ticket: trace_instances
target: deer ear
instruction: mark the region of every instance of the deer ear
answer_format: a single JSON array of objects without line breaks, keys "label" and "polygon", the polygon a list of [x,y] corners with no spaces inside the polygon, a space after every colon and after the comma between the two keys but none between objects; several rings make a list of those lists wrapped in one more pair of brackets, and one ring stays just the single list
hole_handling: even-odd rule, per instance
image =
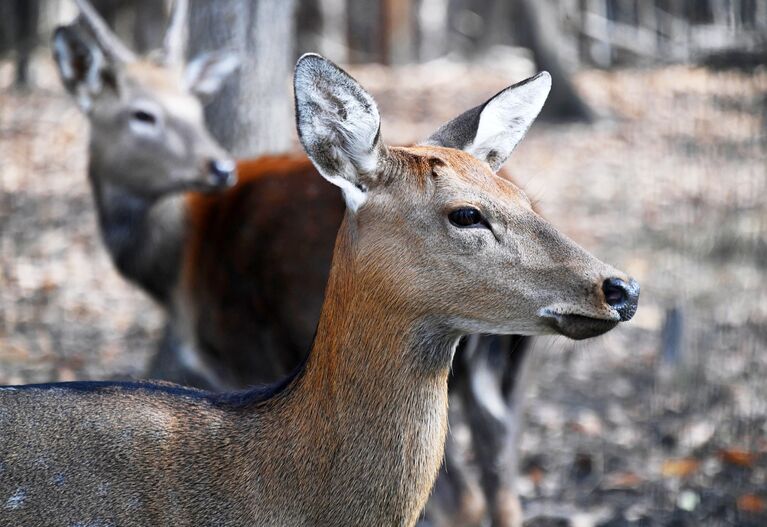
[{"label": "deer ear", "polygon": [[58,27],[55,31],[52,44],[54,57],[62,82],[67,90],[71,94],[83,111],[87,113],[90,109],[94,98],[106,88],[117,90],[117,76],[114,65],[110,63],[97,43],[79,27],[74,25]]},{"label": "deer ear", "polygon": [[461,149],[488,163],[494,171],[498,171],[522,139],[543,107],[551,86],[551,76],[546,72],[542,72],[537,75],[505,89],[483,104],[462,114],[443,126],[428,139],[425,144]]},{"label": "deer ear", "polygon": [[299,138],[309,157],[323,177],[341,188],[349,209],[355,212],[365,200],[369,189],[377,183],[380,162],[385,153],[385,147],[380,137],[380,118],[375,101],[354,79],[333,63],[316,54],[306,54],[300,58],[296,66],[294,81],[296,115]]},{"label": "deer ear", "polygon": [[185,82],[188,89],[202,99],[208,99],[218,92],[228,77],[240,67],[240,61],[235,53],[223,51],[205,53],[197,57],[188,64],[185,71]]}]

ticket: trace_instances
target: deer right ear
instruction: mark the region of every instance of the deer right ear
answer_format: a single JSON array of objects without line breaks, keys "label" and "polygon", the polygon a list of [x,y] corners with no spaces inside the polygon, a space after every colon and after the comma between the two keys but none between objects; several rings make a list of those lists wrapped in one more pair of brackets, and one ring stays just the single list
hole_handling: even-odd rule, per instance
[{"label": "deer right ear", "polygon": [[205,101],[209,100],[222,86],[228,77],[240,67],[240,59],[232,52],[210,52],[197,57],[187,65],[185,73],[185,82],[189,90]]},{"label": "deer right ear", "polygon": [[535,76],[504,89],[483,104],[465,112],[436,131],[424,144],[435,145],[464,150],[479,159],[488,163],[494,171],[498,171],[525,135],[542,108],[550,91],[551,77],[546,71]]},{"label": "deer right ear", "polygon": [[106,86],[116,90],[116,74],[101,49],[95,41],[74,25],[57,27],[53,37],[53,53],[61,79],[68,92],[71,94],[83,111],[87,113],[91,108],[93,100]]},{"label": "deer right ear", "polygon": [[380,162],[385,152],[385,147],[380,137],[380,117],[374,100],[352,77],[331,62],[316,54],[306,54],[300,58],[296,66],[294,81],[296,115],[299,138],[307,154],[323,177],[342,189],[348,208],[355,212],[366,199],[368,190],[377,183]]}]

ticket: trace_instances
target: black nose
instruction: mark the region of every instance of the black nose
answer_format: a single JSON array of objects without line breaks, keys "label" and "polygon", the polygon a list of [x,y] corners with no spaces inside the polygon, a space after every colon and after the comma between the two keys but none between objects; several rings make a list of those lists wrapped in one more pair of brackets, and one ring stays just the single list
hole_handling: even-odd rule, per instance
[{"label": "black nose", "polygon": [[230,159],[214,159],[209,161],[208,168],[211,179],[211,183],[216,186],[225,187],[233,185],[236,180],[236,165],[234,161]]},{"label": "black nose", "polygon": [[604,281],[602,288],[606,303],[615,308],[620,316],[621,321],[626,321],[631,319],[634,315],[637,309],[640,290],[639,283],[631,278],[627,284],[624,280],[617,278],[609,278]]}]

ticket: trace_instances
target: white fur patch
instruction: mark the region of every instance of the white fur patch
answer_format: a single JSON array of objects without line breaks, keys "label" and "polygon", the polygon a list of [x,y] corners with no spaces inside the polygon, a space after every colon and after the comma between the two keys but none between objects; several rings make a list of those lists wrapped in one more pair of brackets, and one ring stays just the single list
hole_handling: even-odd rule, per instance
[{"label": "white fur patch", "polygon": [[498,160],[493,168],[497,170],[523,138],[544,105],[551,87],[551,77],[547,72],[543,72],[520,86],[513,86],[502,92],[489,101],[482,111],[474,140],[465,150],[481,160],[490,158],[491,166],[494,159]]},{"label": "white fur patch", "polygon": [[21,508],[24,504],[26,500],[27,496],[27,491],[23,487],[17,489],[7,500],[5,504],[5,508],[8,509],[13,510]]},{"label": "white fur patch", "polygon": [[574,304],[558,303],[540,309],[538,313],[540,317],[550,317],[574,315],[592,318],[600,320],[611,321],[620,321],[620,314],[613,307],[605,307],[598,309]]}]

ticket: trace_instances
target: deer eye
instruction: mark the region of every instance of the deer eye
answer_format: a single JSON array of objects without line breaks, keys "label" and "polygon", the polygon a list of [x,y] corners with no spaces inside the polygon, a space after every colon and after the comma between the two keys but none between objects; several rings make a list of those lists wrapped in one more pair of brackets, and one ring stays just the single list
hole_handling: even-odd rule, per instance
[{"label": "deer eye", "polygon": [[487,222],[477,208],[468,207],[452,210],[448,215],[449,222],[457,227],[463,228],[466,227],[474,227],[487,226]]},{"label": "deer eye", "polygon": [[132,115],[133,119],[140,122],[151,125],[155,125],[157,122],[157,117],[153,114],[145,110],[135,110]]}]

